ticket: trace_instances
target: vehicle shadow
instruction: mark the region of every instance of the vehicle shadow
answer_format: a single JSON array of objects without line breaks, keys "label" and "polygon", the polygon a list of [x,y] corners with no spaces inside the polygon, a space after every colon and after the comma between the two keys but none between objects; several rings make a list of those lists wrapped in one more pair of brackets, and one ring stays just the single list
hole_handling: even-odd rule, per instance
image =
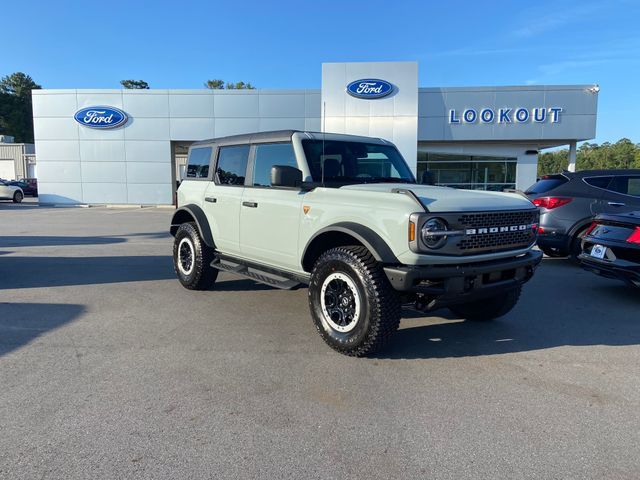
[{"label": "vehicle shadow", "polygon": [[92,257],[37,257],[7,256],[2,258],[2,265],[4,270],[13,274],[0,277],[0,289],[16,289],[99,284],[174,279],[175,275],[173,271],[172,260],[170,256],[114,256]]},{"label": "vehicle shadow", "polygon": [[551,348],[563,346],[587,346],[594,345],[623,346],[640,344],[640,293],[620,282],[599,278],[567,262],[550,261],[543,264],[531,283],[524,288],[519,304],[508,314],[501,318],[487,322],[477,322],[459,319],[446,309],[427,314],[408,309],[403,310],[403,321],[388,347],[374,356],[378,358],[401,359],[465,357],[502,354]]},{"label": "vehicle shadow", "polygon": [[6,248],[11,247],[15,248],[18,247],[55,246],[78,245],[100,245],[120,243],[124,243],[128,240],[120,236],[95,236],[93,237],[87,236],[7,236],[0,236],[0,247]]},{"label": "vehicle shadow", "polygon": [[[248,279],[239,278],[235,275],[230,278],[219,278],[211,289],[213,291],[218,291],[222,292],[229,291],[246,291],[269,290],[278,290],[277,288]],[[231,276],[232,274],[227,274]]]},{"label": "vehicle shadow", "polygon": [[122,235],[90,236],[22,236],[0,235],[0,247],[11,247],[15,248],[19,247],[54,246],[81,245],[105,245],[110,244],[123,243],[128,241],[127,237],[156,239],[169,238],[170,232],[149,232],[147,233],[138,233]]},{"label": "vehicle shadow", "polygon": [[0,304],[0,357],[27,344],[42,335],[77,319],[85,310],[84,305],[74,304],[28,303],[4,303]]}]

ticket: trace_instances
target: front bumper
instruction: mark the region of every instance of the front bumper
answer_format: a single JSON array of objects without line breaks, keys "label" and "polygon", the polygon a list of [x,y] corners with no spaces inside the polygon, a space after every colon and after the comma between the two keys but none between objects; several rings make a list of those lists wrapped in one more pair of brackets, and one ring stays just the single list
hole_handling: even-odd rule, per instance
[{"label": "front bumper", "polygon": [[604,277],[621,280],[628,284],[636,287],[640,287],[640,264],[626,260],[619,259],[613,260],[602,260],[592,257],[585,253],[581,253],[578,257],[582,268],[586,270]]},{"label": "front bumper", "polygon": [[525,283],[531,278],[536,267],[540,262],[543,256],[542,252],[530,250],[522,256],[477,263],[470,263],[455,265],[407,266],[384,267],[384,270],[393,288],[398,291],[420,293],[428,295],[448,303],[469,301],[475,298],[490,296],[498,291],[516,287]]}]

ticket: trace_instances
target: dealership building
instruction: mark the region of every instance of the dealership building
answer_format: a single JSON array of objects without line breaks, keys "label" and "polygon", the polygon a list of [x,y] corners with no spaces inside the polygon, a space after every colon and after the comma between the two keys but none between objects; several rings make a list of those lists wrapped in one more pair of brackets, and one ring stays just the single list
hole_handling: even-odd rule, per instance
[{"label": "dealership building", "polygon": [[536,181],[538,152],[545,148],[568,145],[574,163],[576,142],[594,138],[596,129],[598,85],[423,88],[418,86],[418,65],[414,62],[376,62],[372,63],[327,63],[322,65],[321,89],[269,90],[56,90],[33,90],[33,111],[40,203],[164,205],[173,203],[176,186],[184,173],[187,149],[194,141],[237,134],[286,129],[321,131],[380,137],[395,143],[418,178],[428,169],[437,184],[461,188],[502,190],[506,188],[524,189]]}]

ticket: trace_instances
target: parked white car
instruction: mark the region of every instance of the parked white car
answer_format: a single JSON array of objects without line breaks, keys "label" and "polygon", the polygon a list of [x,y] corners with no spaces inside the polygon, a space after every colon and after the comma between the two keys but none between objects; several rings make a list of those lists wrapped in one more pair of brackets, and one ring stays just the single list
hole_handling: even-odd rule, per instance
[{"label": "parked white car", "polygon": [[9,185],[6,181],[0,179],[0,199],[5,200],[11,200],[15,203],[21,203],[24,197],[24,192],[20,187],[16,186]]}]

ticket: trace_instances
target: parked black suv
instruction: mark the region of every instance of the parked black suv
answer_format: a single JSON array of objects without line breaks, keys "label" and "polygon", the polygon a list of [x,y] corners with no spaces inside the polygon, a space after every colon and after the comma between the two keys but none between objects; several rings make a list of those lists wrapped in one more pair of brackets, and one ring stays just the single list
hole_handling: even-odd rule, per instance
[{"label": "parked black suv", "polygon": [[539,207],[541,213],[537,244],[542,251],[549,256],[557,257],[570,256],[576,260],[581,251],[581,237],[590,225],[594,216],[598,214],[617,214],[640,210],[640,170],[627,170],[594,170],[547,175],[541,178],[525,192],[532,202]]}]

